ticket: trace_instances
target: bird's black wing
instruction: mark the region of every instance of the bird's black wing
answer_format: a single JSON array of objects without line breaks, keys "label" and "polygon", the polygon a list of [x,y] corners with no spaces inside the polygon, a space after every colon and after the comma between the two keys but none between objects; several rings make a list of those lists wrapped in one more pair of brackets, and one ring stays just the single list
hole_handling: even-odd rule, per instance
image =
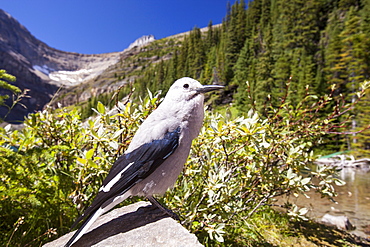
[{"label": "bird's black wing", "polygon": [[117,159],[105,180],[99,192],[92,203],[76,221],[71,228],[73,228],[82,220],[86,218],[101,207],[103,208],[112,203],[115,197],[125,193],[136,184],[148,176],[158,167],[164,162],[164,160],[172,154],[178,146],[180,133],[180,126],[175,131],[166,133],[163,139],[157,140],[153,140],[152,142],[144,144],[130,153],[123,155]]}]

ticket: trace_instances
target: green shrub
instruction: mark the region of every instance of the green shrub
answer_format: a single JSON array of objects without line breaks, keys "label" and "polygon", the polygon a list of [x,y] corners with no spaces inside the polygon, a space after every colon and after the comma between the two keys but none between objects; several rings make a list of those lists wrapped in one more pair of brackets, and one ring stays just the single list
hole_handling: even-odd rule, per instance
[{"label": "green shrub", "polygon": [[55,111],[48,109],[30,116],[25,120],[23,129],[12,131],[9,125],[4,128],[0,128],[0,157],[1,167],[0,178],[1,182],[0,187],[0,241],[11,246],[23,246],[27,244],[37,246],[49,237],[56,237],[67,232],[75,219],[88,206],[101,184],[113,162],[125,149],[140,123],[157,106],[158,96],[144,99],[141,105],[132,106],[130,102],[125,105],[119,104],[121,108],[117,108],[115,113],[106,111],[105,107],[99,102],[97,106],[97,116],[82,123],[78,111],[66,109]]},{"label": "green shrub", "polygon": [[[216,114],[208,114],[200,136],[194,142],[190,158],[185,171],[173,191],[167,193],[166,203],[171,204],[171,208],[177,208],[184,218],[182,224],[198,234],[212,246],[217,242],[224,242],[224,239],[232,243],[242,230],[248,228],[248,220],[257,210],[261,210],[264,206],[272,204],[277,197],[288,194],[298,196],[312,189],[330,198],[336,194],[332,185],[334,182],[341,183],[335,176],[335,169],[326,167],[325,169],[311,170],[308,165],[316,158],[311,150],[313,146],[319,142],[320,134],[316,132],[318,128],[323,128],[320,123],[306,133],[297,128],[302,124],[301,120],[295,124],[286,123],[286,126],[281,126],[282,122],[272,122],[259,118],[258,114],[250,111],[246,117],[241,117],[231,120],[226,120],[223,116]],[[298,209],[293,205],[289,205],[291,216],[304,218],[305,209]],[[310,134],[315,136],[306,136]]]},{"label": "green shrub", "polygon": [[[300,104],[294,107],[283,101],[280,107],[270,110],[269,117],[264,119],[251,109],[244,117],[229,119],[219,114],[207,112],[203,128],[199,136],[194,142],[189,160],[174,189],[169,191],[162,199],[171,209],[178,209],[179,215],[183,218],[182,224],[197,235],[204,244],[209,245],[246,244],[250,238],[251,216],[255,213],[268,208],[278,196],[285,195],[297,196],[311,190],[315,190],[324,196],[331,197],[336,195],[332,183],[342,183],[335,176],[334,168],[320,167],[316,170],[312,170],[308,167],[316,157],[312,150],[322,142],[322,138],[327,132],[335,130],[337,118],[351,106],[344,105],[333,108],[333,113],[326,116],[319,115],[320,110],[328,106],[332,100],[328,95],[318,99],[310,94]],[[82,121],[77,110],[64,109],[53,111],[49,109],[30,116],[25,120],[23,129],[14,131],[8,126],[0,129],[0,160],[1,164],[0,181],[0,241],[9,246],[37,246],[67,232],[75,219],[89,204],[98,190],[111,165],[126,148],[139,125],[159,103],[159,96],[150,94],[139,104],[119,103],[115,109],[108,111],[100,101],[94,110],[97,114],[96,117]],[[292,217],[304,218],[305,209],[299,209],[293,205],[286,205]]]},{"label": "green shrub", "polygon": [[[254,213],[275,203],[277,198],[283,195],[300,196],[305,196],[307,191],[313,190],[325,197],[332,198],[336,195],[333,184],[341,185],[344,183],[336,176],[337,170],[333,167],[319,166],[312,168],[313,161],[318,157],[312,151],[323,143],[326,134],[334,132],[350,123],[348,119],[341,123],[342,115],[351,109],[352,105],[345,105],[338,101],[333,108],[332,113],[324,116],[321,111],[334,103],[331,95],[326,95],[321,98],[308,94],[296,107],[290,104],[283,98],[280,106],[276,108],[271,108],[267,118],[262,118],[255,112],[251,110],[243,117],[228,119],[218,114],[207,113],[201,135],[194,141],[189,161],[174,190],[168,192],[164,200],[174,208],[178,209],[179,213],[183,218],[182,224],[192,231],[197,233],[204,243],[213,246],[224,241],[235,244],[246,236],[242,235],[251,225],[249,220]],[[298,207],[287,202],[286,206],[288,215],[296,219],[304,219],[308,209]],[[357,94],[359,98],[363,97],[365,89],[369,87],[369,82],[363,84],[363,90]]]}]

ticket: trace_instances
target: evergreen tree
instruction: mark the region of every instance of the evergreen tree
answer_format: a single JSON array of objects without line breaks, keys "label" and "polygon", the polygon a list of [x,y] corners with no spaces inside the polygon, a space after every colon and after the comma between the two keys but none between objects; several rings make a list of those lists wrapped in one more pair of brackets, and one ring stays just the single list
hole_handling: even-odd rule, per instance
[{"label": "evergreen tree", "polygon": [[[342,45],[341,62],[345,68],[347,94],[347,98],[350,103],[357,99],[356,93],[359,89],[361,84],[365,79],[369,79],[370,73],[370,64],[368,63],[370,54],[370,38],[363,33],[361,29],[361,18],[356,13],[356,12],[352,6],[347,14],[347,19],[345,22],[344,29],[340,35],[342,39]],[[355,118],[352,125],[353,131],[367,127],[370,123],[368,116],[369,111],[368,109],[370,105],[369,98],[367,97],[364,102],[360,102],[352,112],[355,116]],[[360,149],[364,152],[370,153],[368,146],[370,142],[369,130],[365,132],[351,136],[351,144],[354,149]]]},{"label": "evergreen tree", "polygon": [[215,32],[212,21],[210,21],[208,25],[208,30],[206,35],[205,46],[206,52],[208,52],[212,47],[216,45],[218,40],[217,35],[217,27]]},{"label": "evergreen tree", "polygon": [[343,93],[341,92],[345,84],[342,74],[343,74],[343,66],[339,63],[342,46],[340,36],[339,36],[343,28],[342,23],[339,18],[340,12],[338,11],[333,11],[330,15],[326,29],[322,38],[323,45],[322,49],[324,49],[325,63],[324,72],[326,81],[327,81],[329,86],[333,84],[337,85],[337,94]]},{"label": "evergreen tree", "polygon": [[205,83],[210,84],[216,81],[215,74],[216,73],[217,75],[217,63],[216,65],[217,57],[217,47],[215,46],[213,46],[210,50],[207,55],[206,62],[203,73],[202,74],[201,81]]},{"label": "evergreen tree", "polygon": [[265,114],[266,107],[265,106],[267,102],[271,97],[273,92],[274,82],[273,77],[271,71],[272,71],[274,62],[272,56],[272,47],[271,49],[272,41],[272,37],[270,25],[266,25],[266,28],[261,30],[256,38],[257,40],[256,44],[258,44],[257,48],[259,56],[258,57],[258,61],[255,61],[255,68],[256,82],[254,88],[254,95],[256,107],[261,113]]},{"label": "evergreen tree", "polygon": [[246,36],[246,12],[245,8],[246,8],[244,0],[241,0],[241,2],[236,1],[234,5],[231,8],[230,16],[226,19],[229,21],[222,23],[226,26],[225,43],[224,41],[225,49],[225,59],[224,57],[225,64],[225,68],[224,73],[225,83],[229,83],[232,79],[234,74],[232,69],[236,62],[240,51],[243,47]]},{"label": "evergreen tree", "polygon": [[148,88],[154,92],[160,90],[160,88],[164,88],[166,86],[164,82],[166,77],[165,69],[164,66],[164,62],[162,61],[161,60],[157,66],[156,65],[155,75],[153,83],[153,84]]},{"label": "evergreen tree", "polygon": [[354,152],[352,153],[357,157],[370,157],[370,129],[367,127],[370,126],[370,90],[368,90],[366,95],[364,99],[357,104],[356,125],[358,126],[352,131],[359,131],[358,133],[351,135],[352,139],[351,148]]},{"label": "evergreen tree", "polygon": [[238,110],[242,112],[247,112],[250,105],[254,100],[253,95],[253,86],[256,82],[255,73],[255,61],[252,47],[253,43],[252,39],[246,39],[245,44],[239,55],[238,60],[234,67],[235,75],[233,81],[234,84],[238,85],[237,92],[234,97],[236,105]]},{"label": "evergreen tree", "polygon": [[188,62],[191,69],[190,75],[194,78],[199,79],[202,71],[204,67],[204,65],[206,58],[205,51],[205,47],[203,43],[202,34],[199,28],[196,27],[191,31],[189,36],[190,40],[190,46],[188,56]]},{"label": "evergreen tree", "polygon": [[168,80],[173,81],[175,81],[178,77],[179,79],[178,70],[178,65],[179,61],[178,54],[179,53],[178,49],[175,49],[173,53],[173,57],[172,58],[169,62],[168,75]]},{"label": "evergreen tree", "polygon": [[178,76],[180,77],[189,76],[190,71],[189,70],[188,62],[187,61],[189,51],[189,47],[188,49],[190,43],[189,41],[189,37],[187,36],[185,36],[181,46],[179,50],[178,63]]}]

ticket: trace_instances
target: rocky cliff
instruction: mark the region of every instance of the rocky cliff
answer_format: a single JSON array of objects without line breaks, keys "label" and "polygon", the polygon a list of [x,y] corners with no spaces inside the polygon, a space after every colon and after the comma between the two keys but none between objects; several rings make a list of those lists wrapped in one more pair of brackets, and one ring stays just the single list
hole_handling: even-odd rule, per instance
[{"label": "rocky cliff", "polygon": [[133,43],[132,42],[128,48],[129,49],[136,47],[139,47],[147,44],[155,40],[154,36],[152,35],[145,35],[136,40]]},{"label": "rocky cliff", "polygon": [[[58,90],[60,88],[66,89],[75,87],[100,75],[108,67],[117,63],[126,51],[112,53],[92,55],[81,54],[61,51],[50,47],[36,38],[23,26],[6,12],[0,9],[0,69],[4,69],[10,74],[16,76],[17,80],[14,84],[22,89],[29,89],[29,98],[24,98],[22,102],[27,108],[24,108],[19,105],[8,115],[6,121],[21,121],[29,113],[42,109],[51,99]],[[145,36],[145,38],[133,44],[133,48],[137,48],[137,46],[154,40],[153,36]],[[0,110],[0,117],[3,117],[8,110],[3,106]],[[8,93],[2,89],[1,94]]]}]

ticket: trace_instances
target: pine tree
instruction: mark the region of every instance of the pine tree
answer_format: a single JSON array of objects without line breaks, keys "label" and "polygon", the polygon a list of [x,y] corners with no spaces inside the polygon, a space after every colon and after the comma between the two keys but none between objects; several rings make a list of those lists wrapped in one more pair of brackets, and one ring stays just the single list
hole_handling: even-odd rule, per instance
[{"label": "pine tree", "polygon": [[202,74],[201,81],[205,83],[209,84],[213,83],[216,79],[215,77],[214,79],[215,73],[219,73],[217,71],[217,51],[217,47],[215,46],[213,46],[209,51],[207,55],[206,62],[205,67],[204,65],[204,70]]},{"label": "pine tree", "polygon": [[202,34],[199,28],[195,27],[191,32],[190,35],[190,51],[188,55],[189,63],[190,63],[190,67],[192,71],[191,76],[197,79],[199,79],[201,75],[201,73],[204,67],[204,65],[206,58],[205,52],[205,48],[202,37]]},{"label": "pine tree", "polygon": [[[368,37],[362,32],[360,23],[362,19],[356,13],[356,12],[352,6],[347,14],[344,29],[340,35],[342,39],[342,46],[341,61],[344,65],[346,69],[346,75],[347,81],[346,85],[348,94],[347,95],[347,100],[353,102],[357,98],[356,93],[359,89],[362,82],[370,77],[370,64],[368,64],[370,52],[370,38]],[[368,116],[370,103],[369,100],[369,96],[365,100],[356,106],[356,107],[352,112],[355,116],[352,126],[353,130],[364,128],[370,124],[370,120]],[[370,153],[369,148],[370,138],[369,131],[364,131],[366,132],[351,136],[352,141],[351,142],[352,149],[359,149],[364,150],[361,152]]]},{"label": "pine tree", "polygon": [[205,46],[206,50],[208,51],[214,46],[217,44],[217,34],[215,34],[212,21],[210,21],[208,25],[208,30],[206,35]]},{"label": "pine tree", "polygon": [[189,66],[187,61],[189,50],[189,44],[190,46],[189,37],[187,36],[185,36],[181,46],[179,50],[178,61],[178,68],[177,66],[178,76],[180,77],[189,76],[190,70],[189,71]]},{"label": "pine tree", "polygon": [[175,49],[173,53],[172,59],[169,62],[168,75],[168,79],[173,82],[174,81],[180,77],[180,75],[178,75],[178,65],[179,61],[178,54],[179,53],[178,49]]},{"label": "pine tree", "polygon": [[236,62],[238,57],[239,53],[243,47],[246,36],[246,12],[245,8],[246,8],[244,0],[241,0],[241,2],[236,1],[235,3],[231,8],[230,16],[226,17],[228,21],[222,24],[225,25],[226,31],[224,46],[225,44],[225,56],[224,60],[225,62],[225,66],[224,75],[225,83],[229,83],[232,79],[234,74],[232,69]]},{"label": "pine tree", "polygon": [[357,128],[352,131],[360,131],[350,137],[352,137],[351,149],[355,152],[352,153],[357,157],[370,157],[370,129],[366,127],[370,126],[370,90],[367,90],[365,98],[360,101],[359,102],[356,107],[357,109],[356,120]]},{"label": "pine tree", "polygon": [[256,83],[255,72],[255,61],[252,47],[253,45],[253,39],[246,39],[245,44],[239,55],[238,60],[234,67],[235,75],[233,80],[233,84],[238,85],[237,93],[235,94],[234,98],[237,108],[241,112],[247,112],[251,104],[254,100],[253,95],[253,87]]},{"label": "pine tree", "polygon": [[326,29],[322,38],[323,48],[325,52],[324,54],[325,58],[325,63],[324,72],[325,78],[328,83],[328,87],[333,84],[337,85],[337,95],[341,93],[344,87],[345,83],[342,74],[344,73],[342,64],[339,63],[341,56],[340,57],[342,47],[341,40],[339,35],[343,29],[343,25],[340,19],[340,11],[334,11],[330,15]]}]

